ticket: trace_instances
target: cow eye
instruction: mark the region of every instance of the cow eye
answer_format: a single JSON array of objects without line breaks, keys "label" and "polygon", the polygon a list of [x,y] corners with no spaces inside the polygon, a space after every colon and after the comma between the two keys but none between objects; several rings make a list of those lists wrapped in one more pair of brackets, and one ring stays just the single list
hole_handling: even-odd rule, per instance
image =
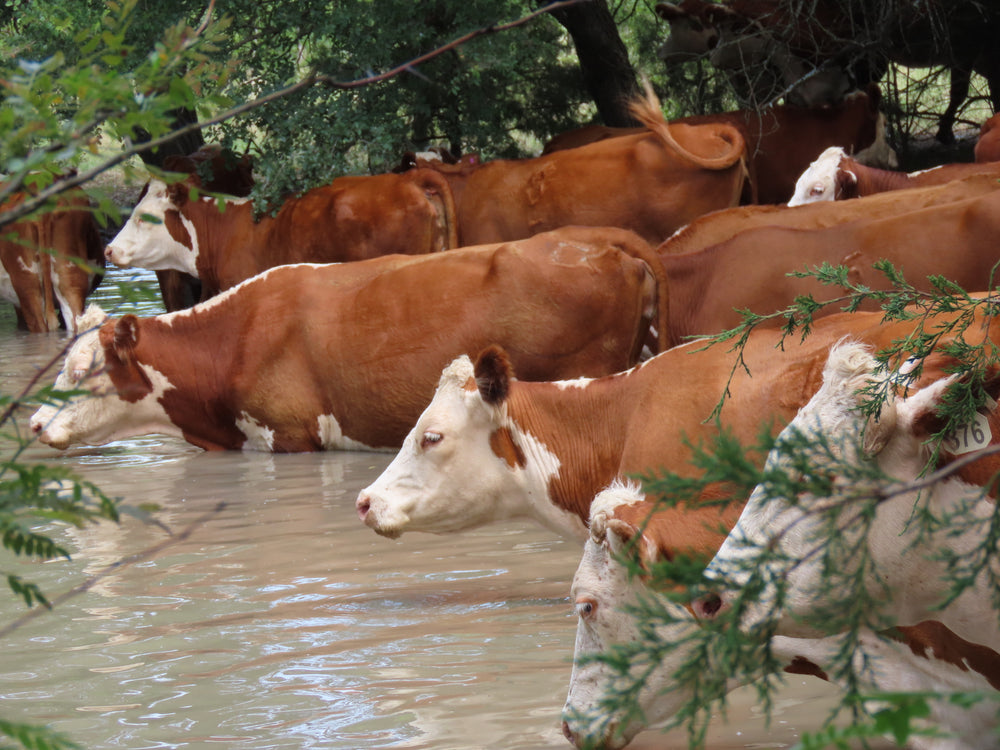
[{"label": "cow eye", "polygon": [[430,431],[428,431],[423,434],[421,441],[421,449],[425,450],[435,444],[440,442],[443,438],[441,433]]},{"label": "cow eye", "polygon": [[582,619],[587,619],[593,616],[597,609],[597,602],[592,599],[586,598],[580,598],[575,603],[575,609],[578,616]]},{"label": "cow eye", "polygon": [[821,195],[824,191],[824,186],[817,184],[811,187],[810,194],[813,195]]}]

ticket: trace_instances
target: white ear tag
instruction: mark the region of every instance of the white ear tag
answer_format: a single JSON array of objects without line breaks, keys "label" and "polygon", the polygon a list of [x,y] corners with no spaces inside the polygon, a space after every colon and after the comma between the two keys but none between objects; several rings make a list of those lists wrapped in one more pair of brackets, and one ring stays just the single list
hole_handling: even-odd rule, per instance
[{"label": "white ear tag", "polygon": [[[988,447],[992,442],[993,438],[989,422],[988,414],[982,411],[977,413],[972,421],[955,429],[943,437],[943,444],[949,452],[958,455],[969,453]],[[992,411],[998,405],[990,398],[988,403],[982,409],[987,412]]]}]

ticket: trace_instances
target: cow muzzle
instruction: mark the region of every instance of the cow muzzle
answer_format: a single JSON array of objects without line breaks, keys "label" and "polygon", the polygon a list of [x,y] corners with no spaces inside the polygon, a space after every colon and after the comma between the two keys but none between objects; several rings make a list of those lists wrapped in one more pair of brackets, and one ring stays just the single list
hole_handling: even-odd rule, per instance
[{"label": "cow muzzle", "polygon": [[377,499],[364,490],[359,493],[356,503],[356,509],[360,520],[368,527],[380,535],[391,539],[395,539],[401,536],[404,527],[409,520],[405,514],[397,514],[397,518],[389,518],[390,514],[386,510],[383,503],[379,503]]}]

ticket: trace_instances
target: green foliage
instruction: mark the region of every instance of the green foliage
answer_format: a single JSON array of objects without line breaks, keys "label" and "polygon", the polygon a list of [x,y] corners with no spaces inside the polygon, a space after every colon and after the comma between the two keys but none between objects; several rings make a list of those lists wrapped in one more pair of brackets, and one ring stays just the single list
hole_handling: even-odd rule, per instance
[{"label": "green foliage", "polygon": [[[70,740],[61,734],[50,730],[26,724],[10,722],[0,719],[0,734],[4,735],[17,742],[19,746],[28,750],[79,750],[80,746]],[[7,750],[11,745],[0,745],[3,750]]]}]

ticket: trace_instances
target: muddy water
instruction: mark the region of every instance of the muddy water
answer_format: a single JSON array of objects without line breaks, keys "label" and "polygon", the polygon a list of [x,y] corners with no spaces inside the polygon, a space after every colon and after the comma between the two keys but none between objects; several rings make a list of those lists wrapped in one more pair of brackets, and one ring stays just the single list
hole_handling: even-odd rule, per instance
[{"label": "muddy water", "polygon": [[[24,609],[0,591],[0,627],[14,627],[0,642],[0,718],[48,723],[88,748],[435,748],[567,748],[558,726],[570,670],[575,626],[567,596],[580,548],[526,523],[511,523],[446,538],[415,534],[390,542],[361,527],[353,509],[355,495],[391,460],[389,454],[341,453],[298,455],[203,453],[181,441],[155,437],[60,453],[34,445],[26,458],[72,469],[129,504],[156,503],[161,527],[130,518],[80,529],[44,527],[72,551],[72,560],[17,567],[51,597],[68,594],[52,612],[24,620]],[[787,748],[802,731],[817,726],[830,706],[832,689],[810,678],[795,678],[781,697],[771,728],[766,728],[749,690],[734,694],[727,721],[712,728],[710,748]],[[0,320],[0,381],[5,394],[20,386],[65,343],[56,335],[18,334],[6,310]],[[107,308],[151,314],[160,311],[155,301],[121,306],[113,284],[104,283],[100,300]],[[646,732],[632,745],[638,750],[685,745],[683,733]]]}]

